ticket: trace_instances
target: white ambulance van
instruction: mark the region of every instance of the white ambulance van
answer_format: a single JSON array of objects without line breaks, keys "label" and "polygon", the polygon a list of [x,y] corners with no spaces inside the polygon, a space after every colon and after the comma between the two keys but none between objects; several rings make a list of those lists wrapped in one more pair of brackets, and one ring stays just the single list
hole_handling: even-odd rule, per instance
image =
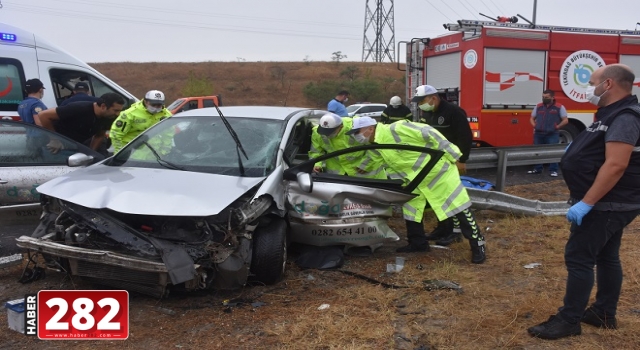
[{"label": "white ambulance van", "polygon": [[20,120],[17,113],[17,108],[20,102],[25,98],[24,85],[27,79],[39,78],[43,83],[45,88],[44,96],[42,100],[48,108],[55,107],[71,95],[76,82],[83,81],[90,85],[90,94],[98,97],[105,93],[114,92],[123,96],[127,102],[126,107],[137,100],[133,95],[79,59],[32,33],[0,22],[0,119],[7,119]]}]

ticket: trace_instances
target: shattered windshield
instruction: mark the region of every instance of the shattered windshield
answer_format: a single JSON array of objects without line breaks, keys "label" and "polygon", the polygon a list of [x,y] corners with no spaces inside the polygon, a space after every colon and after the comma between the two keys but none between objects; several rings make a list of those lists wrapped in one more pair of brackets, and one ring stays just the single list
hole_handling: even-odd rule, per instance
[{"label": "shattered windshield", "polygon": [[[242,175],[238,165],[238,151],[235,143],[219,116],[208,117],[169,118],[158,124],[133,141],[114,156],[108,165],[154,168],[162,167],[167,168],[167,163],[176,170],[180,170],[238,176]],[[282,136],[282,120],[227,117],[228,121],[237,134],[247,154],[248,160],[242,156],[242,163],[245,177],[259,177],[268,175],[274,169],[277,152]]]}]

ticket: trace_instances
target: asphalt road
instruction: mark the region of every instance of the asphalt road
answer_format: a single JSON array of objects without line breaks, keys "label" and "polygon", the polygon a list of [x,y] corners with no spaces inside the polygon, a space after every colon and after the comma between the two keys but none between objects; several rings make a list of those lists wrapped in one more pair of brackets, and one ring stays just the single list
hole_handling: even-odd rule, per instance
[{"label": "asphalt road", "polygon": [[23,235],[31,235],[33,231],[34,231],[38,224],[37,219],[32,223],[19,224],[9,225],[3,225],[0,228],[0,257],[7,256],[21,251],[15,244],[15,239]]}]

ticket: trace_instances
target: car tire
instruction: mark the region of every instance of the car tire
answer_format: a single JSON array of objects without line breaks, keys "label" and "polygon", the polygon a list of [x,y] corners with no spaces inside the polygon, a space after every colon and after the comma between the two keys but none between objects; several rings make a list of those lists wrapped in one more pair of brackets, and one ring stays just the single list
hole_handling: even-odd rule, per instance
[{"label": "car tire", "polygon": [[274,218],[267,226],[256,228],[253,234],[253,243],[251,267],[251,271],[256,281],[266,284],[273,284],[281,280],[284,274],[287,257],[287,224],[285,220],[281,218]]},{"label": "car tire", "polygon": [[580,131],[577,126],[574,125],[570,123],[560,129],[560,143],[567,143],[567,144],[573,141],[580,132]]}]

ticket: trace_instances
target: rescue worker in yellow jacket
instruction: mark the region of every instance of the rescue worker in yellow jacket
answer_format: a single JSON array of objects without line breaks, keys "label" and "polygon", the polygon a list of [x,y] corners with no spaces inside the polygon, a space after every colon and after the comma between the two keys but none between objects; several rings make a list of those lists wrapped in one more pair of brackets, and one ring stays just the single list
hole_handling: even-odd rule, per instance
[{"label": "rescue worker in yellow jacket", "polygon": [[[462,154],[457,146],[450,142],[434,128],[426,124],[407,121],[400,121],[388,125],[378,124],[371,117],[362,117],[355,120],[349,134],[353,134],[357,142],[364,144],[368,143],[389,144],[403,144],[429,148],[444,151],[443,155],[414,191],[418,196],[403,205],[403,215],[406,221],[408,245],[397,249],[398,252],[409,252],[430,251],[422,221],[425,208],[429,204],[440,221],[450,217],[459,222],[463,235],[469,240],[472,253],[472,262],[479,264],[485,262],[485,241],[470,209],[471,202],[467,192],[460,180],[460,176],[455,163]],[[387,174],[392,178],[399,178],[407,183],[415,178],[431,157],[420,152],[384,149],[379,151],[386,167]]]},{"label": "rescue worker in yellow jacket", "polygon": [[[315,126],[312,131],[312,142],[309,154],[309,158],[315,158],[329,153],[359,145],[353,138],[346,134],[351,129],[354,119],[347,117],[342,118],[333,113],[327,113],[320,118],[319,125]],[[382,165],[382,160],[379,155],[369,156],[373,153],[369,151],[361,151],[346,154],[319,162],[314,167],[314,172],[323,172],[327,173],[378,179],[387,179],[386,174]]]},{"label": "rescue worker in yellow jacket", "polygon": [[151,90],[146,93],[144,99],[131,105],[128,109],[122,112],[112,125],[109,134],[114,148],[114,152],[118,151],[144,131],[160,121],[172,116],[171,112],[165,108],[164,104],[165,100],[165,95],[161,91],[155,90]]}]

